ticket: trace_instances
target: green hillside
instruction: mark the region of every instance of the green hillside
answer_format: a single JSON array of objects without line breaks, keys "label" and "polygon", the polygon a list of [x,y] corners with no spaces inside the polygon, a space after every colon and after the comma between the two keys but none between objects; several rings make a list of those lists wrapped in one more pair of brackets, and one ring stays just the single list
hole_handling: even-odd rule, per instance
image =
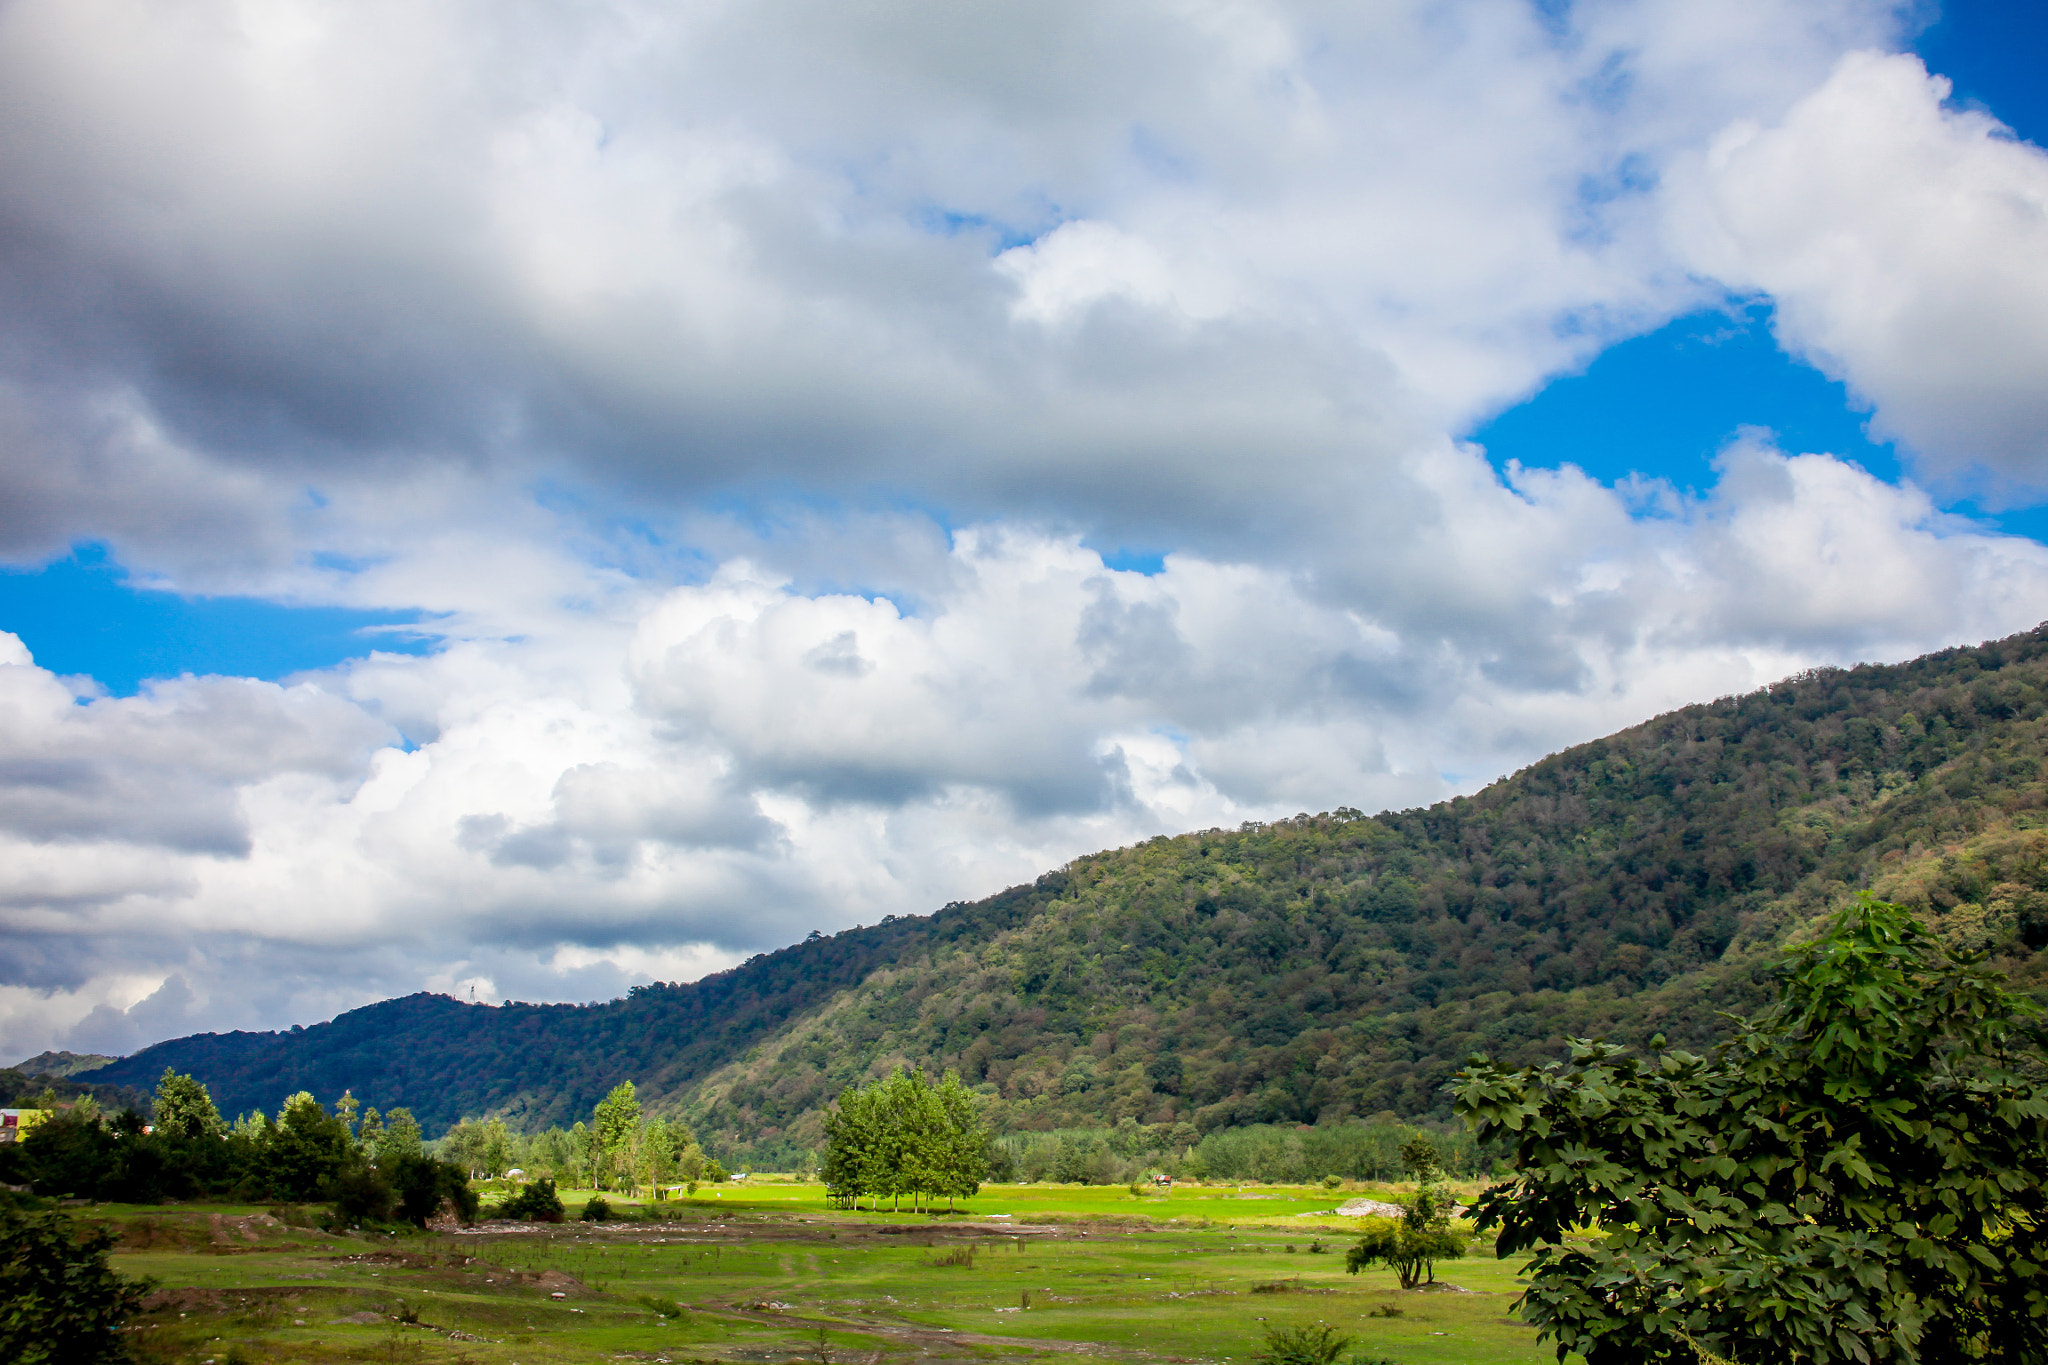
[{"label": "green hillside", "polygon": [[1370,818],[1351,810],[1161,839],[1088,857],[997,897],[793,946],[692,985],[648,987],[607,1005],[486,1007],[423,996],[385,1002],[301,1032],[177,1039],[90,1074],[93,1080],[147,1081],[169,1064],[199,1072],[231,1108],[270,1105],[297,1087],[414,1107],[432,1130],[462,1114],[501,1113],[528,1128],[581,1115],[613,1080],[630,1075],[656,1107],[686,1112],[713,1150],[769,1152],[814,1139],[819,1107],[846,1082],[899,1061],[958,1068],[1011,1128],[1186,1120],[1198,1126],[1444,1112],[1442,1081],[1475,1048],[1516,1063],[1553,1057],[1567,1033],[1710,1042],[1720,1010],[1758,1003],[1765,952],[1815,915],[1864,885],[1923,907],[1951,934],[1986,947],[2029,982],[2048,936],[2048,627],[2006,640],[1893,665],[1812,672],[1749,695],[1693,706],[1547,759],[1466,799]]}]

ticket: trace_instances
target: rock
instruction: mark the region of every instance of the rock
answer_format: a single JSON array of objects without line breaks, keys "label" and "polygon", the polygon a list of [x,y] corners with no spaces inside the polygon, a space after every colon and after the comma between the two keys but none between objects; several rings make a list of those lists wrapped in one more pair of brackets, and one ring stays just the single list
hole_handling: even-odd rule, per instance
[{"label": "rock", "polygon": [[1371,1217],[1401,1218],[1407,1212],[1401,1206],[1387,1202],[1364,1199],[1354,1199],[1338,1207],[1334,1212],[1340,1216],[1353,1217]]}]

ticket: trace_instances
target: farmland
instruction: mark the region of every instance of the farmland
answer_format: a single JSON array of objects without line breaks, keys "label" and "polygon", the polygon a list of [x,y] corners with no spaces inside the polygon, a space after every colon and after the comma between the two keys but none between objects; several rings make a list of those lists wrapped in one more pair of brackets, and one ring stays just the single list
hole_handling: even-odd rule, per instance
[{"label": "farmland", "polygon": [[438,1361],[530,1365],[604,1360],[765,1362],[1018,1361],[1079,1357],[1136,1362],[1247,1362],[1269,1328],[1327,1322],[1355,1338],[1349,1359],[1403,1365],[1517,1365],[1551,1358],[1512,1316],[1513,1269],[1485,1253],[1440,1267],[1439,1289],[1402,1293],[1389,1270],[1344,1273],[1350,1220],[1317,1214],[1361,1192],[1279,1187],[1186,1190],[1138,1198],[1119,1188],[990,1186],[961,1214],[928,1216],[830,1209],[818,1184],[767,1183],[650,1207],[613,1201],[622,1218],[608,1223],[442,1230],[418,1235],[330,1234],[302,1225],[293,1208],[101,1206],[90,1213],[123,1229],[116,1267],[159,1286],[128,1336],[142,1360],[240,1365],[244,1362]]}]

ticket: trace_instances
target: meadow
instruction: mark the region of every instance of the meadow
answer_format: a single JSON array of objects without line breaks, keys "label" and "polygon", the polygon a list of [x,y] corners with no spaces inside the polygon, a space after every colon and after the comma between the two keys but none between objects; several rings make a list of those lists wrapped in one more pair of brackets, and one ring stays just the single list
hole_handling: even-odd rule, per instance
[{"label": "meadow", "polygon": [[606,1196],[623,1216],[613,1223],[473,1228],[404,1235],[322,1233],[292,1208],[102,1205],[90,1212],[123,1228],[116,1268],[158,1283],[151,1308],[129,1332],[141,1360],[223,1365],[281,1362],[404,1361],[528,1365],[607,1360],[837,1363],[1088,1359],[1245,1365],[1269,1328],[1324,1322],[1355,1338],[1347,1360],[1405,1365],[1530,1365],[1553,1358],[1513,1316],[1514,1270],[1479,1245],[1467,1259],[1440,1265],[1438,1289],[1401,1292],[1390,1271],[1344,1272],[1352,1221],[1324,1214],[1343,1199],[1389,1191],[1259,1187],[1209,1188],[1135,1197],[1121,1187],[995,1186],[952,1215],[832,1210],[818,1184],[769,1181],[653,1206]]}]

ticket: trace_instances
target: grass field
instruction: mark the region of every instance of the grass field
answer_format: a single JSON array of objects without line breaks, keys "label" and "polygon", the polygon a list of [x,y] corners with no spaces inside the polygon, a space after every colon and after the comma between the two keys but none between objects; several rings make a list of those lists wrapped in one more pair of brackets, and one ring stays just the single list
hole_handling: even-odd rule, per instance
[{"label": "grass field", "polygon": [[1520,1365],[1553,1359],[1511,1315],[1513,1269],[1485,1252],[1439,1267],[1440,1289],[1402,1293],[1389,1272],[1344,1273],[1348,1220],[1312,1215],[1356,1194],[1293,1189],[1208,1189],[1134,1200],[1124,1189],[993,1186],[955,1215],[831,1211],[817,1185],[765,1183],[659,1206],[660,1219],[392,1236],[331,1236],[278,1219],[276,1210],[225,1207],[97,1208],[125,1232],[117,1268],[158,1282],[153,1306],[130,1333],[143,1360],[238,1365],[251,1362],[410,1361],[539,1364],[591,1361],[823,1362],[827,1365],[1073,1359],[1244,1364],[1260,1347],[1266,1328],[1325,1321],[1356,1338],[1349,1359],[1412,1365]]}]

